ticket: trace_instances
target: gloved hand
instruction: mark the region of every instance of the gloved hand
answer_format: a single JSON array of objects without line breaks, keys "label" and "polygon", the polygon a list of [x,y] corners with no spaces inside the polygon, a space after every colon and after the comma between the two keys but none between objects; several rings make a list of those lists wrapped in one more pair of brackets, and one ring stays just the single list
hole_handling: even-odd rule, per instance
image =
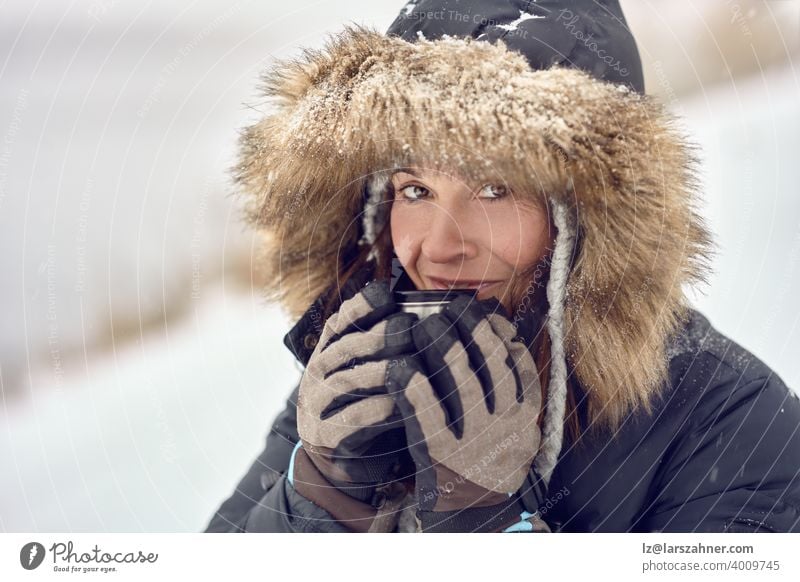
[{"label": "gloved hand", "polygon": [[419,505],[417,516],[423,531],[501,531],[529,516],[515,494],[524,482],[539,447],[541,435],[537,422],[541,404],[540,382],[534,361],[523,343],[514,340],[517,330],[501,313],[500,304],[496,300],[478,301],[468,297],[455,298],[441,313],[428,316],[413,327],[412,334],[419,356],[402,356],[400,364],[388,369],[387,385],[404,418],[409,449],[416,466],[416,491]]},{"label": "gloved hand", "polygon": [[[386,500],[399,502],[407,491],[400,481],[413,473],[413,464],[405,445],[404,422],[385,386],[386,371],[397,363],[397,356],[415,351],[410,329],[418,317],[412,314],[400,312],[386,283],[370,282],[356,295],[342,304],[339,310],[328,319],[301,380],[297,408],[297,426],[301,440],[293,454],[288,478],[298,493],[325,509],[350,529],[357,531],[390,530],[397,515],[383,516],[394,506],[384,507]],[[378,521],[376,509],[385,509]]]}]

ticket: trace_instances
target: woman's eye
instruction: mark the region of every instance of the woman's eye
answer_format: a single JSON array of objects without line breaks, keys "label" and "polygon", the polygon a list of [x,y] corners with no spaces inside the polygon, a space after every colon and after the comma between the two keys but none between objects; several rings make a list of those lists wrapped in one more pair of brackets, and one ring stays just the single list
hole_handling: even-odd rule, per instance
[{"label": "woman's eye", "polygon": [[483,186],[478,197],[491,200],[503,198],[503,197],[507,196],[508,192],[507,188],[505,186],[492,184],[488,184]]},{"label": "woman's eye", "polygon": [[409,185],[399,189],[403,199],[413,201],[423,199],[427,195],[428,191],[426,188],[416,185]]}]

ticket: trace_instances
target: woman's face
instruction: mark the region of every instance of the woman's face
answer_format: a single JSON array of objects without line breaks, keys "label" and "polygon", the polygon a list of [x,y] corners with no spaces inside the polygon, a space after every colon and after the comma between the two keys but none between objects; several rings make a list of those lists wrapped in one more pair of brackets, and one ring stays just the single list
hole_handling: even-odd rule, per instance
[{"label": "woman's face", "polygon": [[508,294],[512,277],[533,266],[543,257],[552,241],[546,212],[498,184],[468,184],[454,176],[439,171],[409,168],[392,175],[395,195],[391,211],[391,234],[395,252],[417,289],[478,288],[478,299],[495,297],[508,308]]}]

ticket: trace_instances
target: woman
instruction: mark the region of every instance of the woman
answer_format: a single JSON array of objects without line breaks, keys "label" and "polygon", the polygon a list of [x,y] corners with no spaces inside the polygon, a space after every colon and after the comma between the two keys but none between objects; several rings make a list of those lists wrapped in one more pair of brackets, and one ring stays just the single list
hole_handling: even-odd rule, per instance
[{"label": "woman", "polygon": [[[684,299],[683,286],[704,280],[711,240],[695,210],[694,158],[662,108],[645,96],[637,51],[617,2],[462,2],[458,12],[434,0],[409,3],[386,35],[350,26],[319,51],[306,51],[300,60],[277,65],[264,80],[277,109],[245,132],[237,179],[250,200],[250,219],[270,235],[263,256],[276,278],[268,291],[300,319],[284,341],[307,370],[268,435],[266,448],[208,525],[210,531],[800,531],[800,403],[767,365],[718,332]],[[453,300],[442,313],[419,319],[400,310],[391,291],[402,289],[473,288],[478,298]]]}]

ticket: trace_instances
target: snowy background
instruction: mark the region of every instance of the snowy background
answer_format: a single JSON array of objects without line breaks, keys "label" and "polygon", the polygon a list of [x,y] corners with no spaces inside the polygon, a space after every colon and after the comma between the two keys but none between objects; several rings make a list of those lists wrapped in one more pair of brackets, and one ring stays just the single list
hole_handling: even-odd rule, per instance
[{"label": "snowy background", "polygon": [[[238,128],[252,120],[257,74],[274,59],[294,55],[300,46],[319,46],[326,35],[353,21],[385,30],[404,3],[391,0],[263,2],[43,1],[10,0],[0,5],[0,468],[0,531],[200,531],[262,447],[266,431],[300,374],[281,339],[291,324],[277,307],[263,304],[252,265],[255,239],[243,229],[226,180]],[[703,149],[706,215],[718,239],[715,275],[694,301],[719,329],[765,360],[791,387],[800,388],[800,163],[800,60],[800,2],[634,1],[622,3],[642,52],[648,88],[684,117],[686,130]]]}]

